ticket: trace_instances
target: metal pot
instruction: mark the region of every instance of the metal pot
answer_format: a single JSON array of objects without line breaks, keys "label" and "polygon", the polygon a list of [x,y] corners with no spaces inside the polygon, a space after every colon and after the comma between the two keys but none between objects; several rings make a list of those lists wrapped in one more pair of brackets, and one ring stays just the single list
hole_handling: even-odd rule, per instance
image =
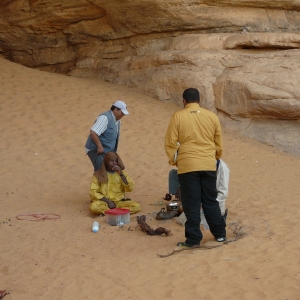
[{"label": "metal pot", "polygon": [[177,211],[179,214],[183,212],[182,202],[178,200],[174,200],[174,201],[169,202],[171,203],[166,204],[167,211]]}]

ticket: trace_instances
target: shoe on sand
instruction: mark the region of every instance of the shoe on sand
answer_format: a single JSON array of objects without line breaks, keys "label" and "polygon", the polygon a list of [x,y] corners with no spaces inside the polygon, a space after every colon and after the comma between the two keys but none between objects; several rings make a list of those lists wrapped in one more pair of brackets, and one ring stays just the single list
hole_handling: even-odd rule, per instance
[{"label": "shoe on sand", "polygon": [[201,247],[199,246],[201,245],[196,245],[190,246],[188,245],[184,242],[178,242],[177,245],[178,246],[174,251],[190,250],[196,249]]},{"label": "shoe on sand", "polygon": [[218,237],[220,238],[216,238],[217,242],[225,242],[226,241],[226,237]]},{"label": "shoe on sand", "polygon": [[157,220],[166,220],[171,219],[177,216],[178,216],[178,211],[165,211],[165,210],[163,207],[157,214],[155,218]]}]

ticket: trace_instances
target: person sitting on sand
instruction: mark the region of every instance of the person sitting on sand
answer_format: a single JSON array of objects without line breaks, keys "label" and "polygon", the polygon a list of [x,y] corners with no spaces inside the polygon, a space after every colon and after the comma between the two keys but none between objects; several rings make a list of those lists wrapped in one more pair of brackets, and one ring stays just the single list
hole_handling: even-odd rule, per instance
[{"label": "person sitting on sand", "polygon": [[[227,200],[228,193],[230,170],[225,162],[221,159],[219,159],[216,164],[217,174],[216,189],[217,187],[217,200],[219,203],[223,203]],[[175,199],[180,200],[181,194],[180,189],[180,185],[178,179],[177,169],[171,169],[169,173],[169,192],[162,198],[167,201],[172,200],[173,196],[175,196]],[[177,223],[184,225],[186,218],[184,212],[176,219]],[[227,214],[225,217],[226,218]]]},{"label": "person sitting on sand", "polygon": [[124,170],[125,168],[121,159],[115,152],[107,152],[104,157],[103,163],[101,169],[95,172],[91,182],[90,191],[91,202],[90,207],[90,211],[103,216],[108,209],[119,208],[129,209],[131,214],[137,213],[140,209],[140,204],[125,197],[125,192],[131,192],[134,187],[134,183]]}]

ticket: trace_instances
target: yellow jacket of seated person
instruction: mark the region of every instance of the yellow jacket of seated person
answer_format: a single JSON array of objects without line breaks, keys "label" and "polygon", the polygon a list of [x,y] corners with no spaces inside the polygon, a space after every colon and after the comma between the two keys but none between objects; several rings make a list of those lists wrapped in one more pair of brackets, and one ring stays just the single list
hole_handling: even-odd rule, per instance
[{"label": "yellow jacket of seated person", "polygon": [[91,182],[90,191],[90,196],[92,201],[99,201],[104,197],[109,199],[114,202],[117,202],[125,198],[125,192],[131,192],[134,188],[134,182],[130,178],[126,172],[122,171],[128,181],[128,185],[125,184],[119,174],[116,172],[113,173],[107,172],[108,182],[106,183],[100,183],[94,175]]}]

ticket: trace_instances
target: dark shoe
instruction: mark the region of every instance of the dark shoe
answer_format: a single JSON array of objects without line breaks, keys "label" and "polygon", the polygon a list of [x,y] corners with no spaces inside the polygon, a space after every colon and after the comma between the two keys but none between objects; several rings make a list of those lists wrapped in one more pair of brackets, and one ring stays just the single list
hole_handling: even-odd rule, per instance
[{"label": "dark shoe", "polygon": [[200,245],[196,245],[190,246],[188,245],[184,242],[178,242],[177,244],[178,248],[177,248],[178,250],[176,251],[185,250],[190,250],[198,248],[200,248]]},{"label": "dark shoe", "polygon": [[155,218],[158,220],[163,220],[172,219],[174,217],[178,216],[178,211],[165,211],[165,208],[162,208],[157,214]]},{"label": "dark shoe", "polygon": [[165,200],[169,201],[172,200],[172,196],[174,195],[167,193],[166,194],[162,199]]}]

